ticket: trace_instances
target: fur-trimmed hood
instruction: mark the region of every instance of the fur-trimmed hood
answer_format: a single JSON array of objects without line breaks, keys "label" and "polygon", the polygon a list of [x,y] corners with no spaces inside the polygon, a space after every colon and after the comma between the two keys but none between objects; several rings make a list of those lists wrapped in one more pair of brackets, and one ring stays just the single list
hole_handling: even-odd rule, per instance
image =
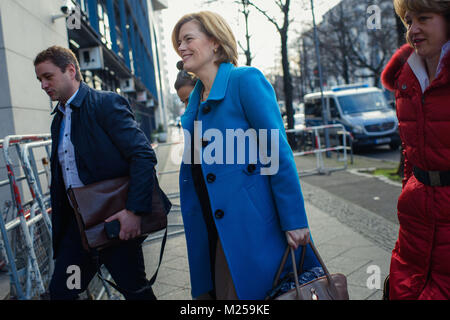
[{"label": "fur-trimmed hood", "polygon": [[[399,49],[395,53],[383,71],[381,77],[382,85],[389,90],[394,91],[395,89],[395,83],[404,65],[408,60],[414,50],[409,44],[405,44]],[[450,80],[450,51],[447,51],[441,61],[441,71],[438,76],[436,80],[436,85],[448,83]]]}]

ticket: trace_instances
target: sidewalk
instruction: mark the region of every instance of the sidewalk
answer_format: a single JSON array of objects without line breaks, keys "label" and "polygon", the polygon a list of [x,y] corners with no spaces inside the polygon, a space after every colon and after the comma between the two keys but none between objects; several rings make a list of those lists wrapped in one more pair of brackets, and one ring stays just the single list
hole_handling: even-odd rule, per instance
[{"label": "sidewalk", "polygon": [[9,276],[7,271],[2,271],[4,270],[0,271],[0,301],[9,299],[10,291],[10,281]]},{"label": "sidewalk", "polygon": [[[383,282],[389,270],[391,251],[394,245],[398,228],[397,224],[381,216],[362,207],[338,197],[307,182],[308,178],[301,178],[302,189],[305,197],[305,205],[312,235],[316,245],[327,267],[331,273],[343,273],[347,277],[350,300],[381,300]],[[184,234],[179,234],[168,238],[163,260],[154,289],[156,296],[162,300],[191,299],[189,275],[186,246]],[[155,241],[144,247],[148,277],[152,275],[156,267],[160,246],[160,241]],[[355,156],[355,161],[352,168],[383,167],[395,166],[394,163],[373,160]],[[178,174],[163,175],[160,179],[161,188],[167,193],[178,192]],[[380,272],[379,279],[379,289],[369,289],[366,284],[370,276],[375,273],[367,268],[372,266],[376,266]],[[361,176],[357,176],[367,184],[373,186],[374,190],[385,188],[386,183],[378,179]],[[304,168],[315,163],[315,158],[303,158],[296,160],[298,168]],[[167,159],[163,171],[177,170],[178,166],[169,161],[167,150],[163,159]],[[170,212],[169,224],[178,223],[182,220],[179,213]],[[328,184],[333,182],[339,175],[335,172],[329,176],[320,176],[326,179]],[[313,203],[328,203],[327,212]],[[179,205],[179,199],[172,199],[174,204]],[[177,139],[175,132],[171,139]],[[316,197],[321,198],[320,202],[315,201]],[[352,220],[358,224],[347,223]],[[356,188],[352,193],[359,193]],[[363,233],[377,233],[369,235]]]},{"label": "sidewalk", "polygon": [[[396,218],[396,203],[400,187],[356,171],[360,168],[386,168],[395,167],[396,163],[355,156],[353,165],[349,165],[348,170],[335,172],[330,175],[317,175],[300,178],[310,229],[316,245],[330,273],[343,273],[347,277],[350,300],[381,300],[383,281],[389,271],[390,257],[398,232],[398,225]],[[163,259],[154,288],[155,295],[162,300],[191,300],[189,273],[186,245],[179,204],[179,198],[172,198],[173,207],[169,217],[169,233]],[[147,278],[151,277],[156,269],[160,250],[161,239],[144,243]],[[158,172],[178,170],[179,166],[170,161],[171,151],[175,148],[182,149],[183,144],[157,148],[158,161]],[[178,172],[159,176],[160,187],[168,194],[178,193]],[[379,266],[380,289],[368,289],[367,284],[368,279],[373,273],[367,273],[369,266]],[[5,272],[0,272],[0,300],[9,298],[9,275]],[[314,168],[316,161],[314,156],[296,158],[298,171]],[[179,136],[182,132],[173,128],[169,140],[179,141]],[[324,161],[329,168],[343,165],[332,158]]]}]

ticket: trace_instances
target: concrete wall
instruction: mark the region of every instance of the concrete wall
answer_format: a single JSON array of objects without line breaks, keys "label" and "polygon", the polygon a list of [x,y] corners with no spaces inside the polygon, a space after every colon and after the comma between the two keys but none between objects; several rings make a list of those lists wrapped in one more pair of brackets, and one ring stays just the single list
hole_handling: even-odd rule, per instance
[{"label": "concrete wall", "polygon": [[[0,139],[13,134],[25,134],[48,133],[50,129],[51,118],[50,114],[51,108],[50,100],[46,93],[40,88],[40,84],[35,75],[33,61],[35,57],[39,52],[52,45],[57,45],[68,47],[68,41],[65,18],[61,18],[52,23],[52,15],[60,14],[60,7],[63,1],[53,0],[0,0]],[[5,200],[11,200],[9,186],[0,187],[0,210],[2,210]],[[7,179],[4,162],[3,154],[0,154],[0,181]],[[13,161],[18,165],[15,149],[11,150]],[[15,175],[19,174],[19,168],[15,165]],[[29,199],[27,194],[23,200]],[[24,192],[29,188],[23,187]]]},{"label": "concrete wall", "polygon": [[48,97],[41,89],[34,72],[33,61],[37,53],[52,45],[59,45],[69,47],[64,17],[52,23],[51,15],[60,13],[61,1],[49,0],[32,1],[26,0],[0,0],[0,32],[1,36],[0,43],[0,69],[2,70],[0,78],[0,92],[2,97],[0,101],[0,137],[10,134],[20,134],[49,132],[50,120],[50,102]]}]

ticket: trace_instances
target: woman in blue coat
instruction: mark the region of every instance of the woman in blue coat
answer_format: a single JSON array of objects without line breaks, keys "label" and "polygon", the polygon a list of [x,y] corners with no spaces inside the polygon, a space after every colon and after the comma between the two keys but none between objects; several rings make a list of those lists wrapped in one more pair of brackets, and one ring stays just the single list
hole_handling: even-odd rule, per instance
[{"label": "woman in blue coat", "polygon": [[[300,185],[292,151],[289,146],[273,88],[260,71],[252,67],[237,67],[237,49],[235,37],[226,21],[216,13],[204,11],[183,16],[174,27],[172,41],[175,49],[183,61],[185,70],[195,74],[199,80],[190,96],[187,108],[181,119],[185,135],[185,149],[180,171],[180,198],[188,251],[192,292],[193,298],[234,299],[263,299],[270,289],[287,244],[294,248],[298,257],[301,251],[300,247],[311,239]],[[304,266],[306,270],[320,265],[308,246]],[[286,270],[292,266],[287,262]]]}]

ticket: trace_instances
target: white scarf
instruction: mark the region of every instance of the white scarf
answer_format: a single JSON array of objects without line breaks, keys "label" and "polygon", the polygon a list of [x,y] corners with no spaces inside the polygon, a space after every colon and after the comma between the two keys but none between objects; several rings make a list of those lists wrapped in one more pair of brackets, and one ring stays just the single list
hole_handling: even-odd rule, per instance
[{"label": "white scarf", "polygon": [[[422,94],[430,84],[430,81],[426,69],[424,61],[414,50],[407,62],[410,66],[421,86]],[[439,62],[436,73],[436,79],[442,70],[443,65],[442,62],[445,55],[450,54],[450,41],[446,42],[442,48]]]}]

